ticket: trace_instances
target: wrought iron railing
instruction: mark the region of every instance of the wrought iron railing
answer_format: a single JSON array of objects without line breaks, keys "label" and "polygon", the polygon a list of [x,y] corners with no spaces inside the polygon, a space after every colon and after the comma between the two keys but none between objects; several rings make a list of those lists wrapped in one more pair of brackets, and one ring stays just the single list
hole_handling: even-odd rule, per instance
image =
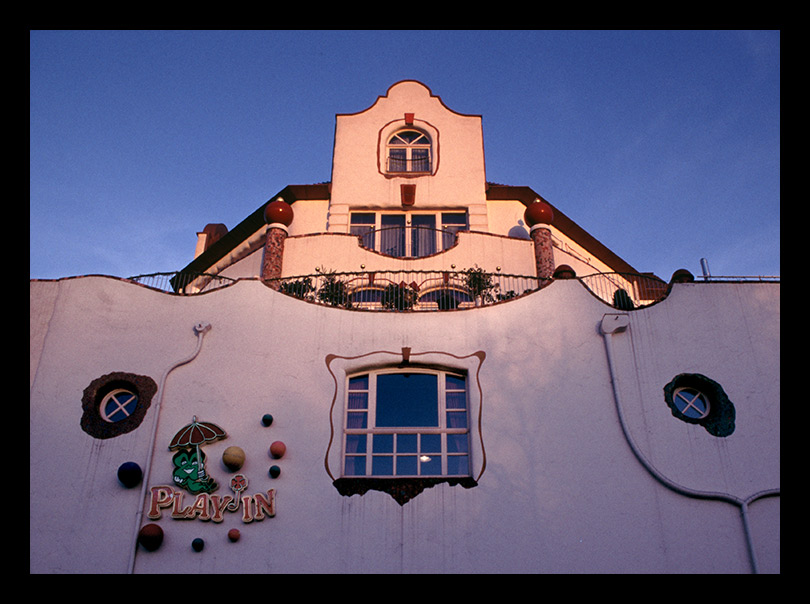
[{"label": "wrought iron railing", "polygon": [[[322,269],[315,274],[286,277],[266,282],[268,286],[285,294],[310,302],[335,307],[360,310],[409,311],[451,310],[481,307],[514,299],[540,289],[553,280],[531,276],[491,273],[477,267],[459,271],[384,271],[340,272]],[[626,273],[597,273],[573,278],[578,280],[598,299],[619,310],[634,310],[649,306],[665,298],[670,290],[670,284],[653,275]],[[170,293],[189,295],[207,292],[237,282],[234,278],[202,273],[173,272],[169,273],[155,273],[130,277],[130,281]],[[778,282],[780,277],[711,277],[708,282]]]},{"label": "wrought iron railing", "polygon": [[153,288],[172,293],[183,294],[198,294],[232,284],[237,280],[219,275],[203,273],[171,272],[162,272],[129,277],[128,280]]},{"label": "wrought iron railing", "polygon": [[431,162],[428,152],[424,151],[421,155],[416,155],[408,160],[404,155],[393,154],[388,156],[387,161],[387,172],[430,172],[431,168]]},{"label": "wrought iron railing", "polygon": [[[315,274],[284,278],[268,285],[284,293],[310,302],[351,309],[402,311],[445,310],[474,308],[510,300],[535,291],[547,285],[551,280],[537,277],[486,272],[481,268],[459,271],[401,271],[339,272],[322,270]],[[599,273],[577,278],[591,293],[604,302],[620,310],[632,310],[648,306],[666,297],[670,285],[655,276],[618,273]]]},{"label": "wrought iron railing", "polygon": [[597,273],[576,278],[585,285],[588,290],[601,300],[620,310],[632,310],[648,306],[665,298],[669,289],[669,284],[656,276],[631,273]]},{"label": "wrought iron railing", "polygon": [[352,232],[360,237],[362,246],[366,249],[374,251],[388,256],[400,258],[420,258],[444,251],[455,245],[457,229],[440,229],[423,226],[404,226],[385,227],[378,229],[369,229],[361,231],[361,227],[354,226]]},{"label": "wrought iron railing", "polygon": [[283,293],[307,301],[335,307],[360,310],[409,311],[449,310],[479,307],[513,299],[536,290],[548,281],[536,277],[490,273],[476,268],[463,271],[390,271],[342,272],[323,270],[315,274],[284,278],[267,284]]}]

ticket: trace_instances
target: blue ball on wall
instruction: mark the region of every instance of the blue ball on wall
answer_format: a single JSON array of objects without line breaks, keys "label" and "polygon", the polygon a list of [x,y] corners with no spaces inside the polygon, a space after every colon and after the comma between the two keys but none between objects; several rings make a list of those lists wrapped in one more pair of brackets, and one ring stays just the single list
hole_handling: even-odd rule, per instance
[{"label": "blue ball on wall", "polygon": [[128,488],[133,488],[139,484],[143,475],[141,468],[136,462],[124,462],[118,469],[117,476],[122,485]]}]

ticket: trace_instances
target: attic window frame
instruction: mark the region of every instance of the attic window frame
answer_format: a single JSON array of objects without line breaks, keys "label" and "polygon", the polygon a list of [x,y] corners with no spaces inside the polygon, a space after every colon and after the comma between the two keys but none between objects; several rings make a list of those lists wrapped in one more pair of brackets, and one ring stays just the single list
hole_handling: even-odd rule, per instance
[{"label": "attic window frame", "polygon": [[[397,130],[386,137],[385,150],[385,157],[386,173],[396,175],[418,175],[431,174],[433,170],[434,160],[433,140],[428,133],[414,126],[409,126]],[[403,157],[392,158],[392,151],[402,151]],[[422,152],[426,152],[426,157],[414,157],[415,152]],[[421,168],[426,165],[425,169],[412,169],[416,166]],[[416,136],[411,137],[411,133]]]}]

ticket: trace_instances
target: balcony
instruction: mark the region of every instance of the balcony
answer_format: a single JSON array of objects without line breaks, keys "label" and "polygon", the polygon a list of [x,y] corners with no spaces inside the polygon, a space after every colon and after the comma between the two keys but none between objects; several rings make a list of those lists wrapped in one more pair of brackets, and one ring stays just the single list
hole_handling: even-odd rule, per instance
[{"label": "balcony", "polygon": [[314,274],[280,279],[275,283],[267,283],[271,287],[283,293],[306,301],[334,307],[357,310],[396,311],[436,311],[475,308],[513,299],[537,290],[549,281],[535,277],[487,273],[478,268],[461,271],[393,271],[339,272],[321,270]]},{"label": "balcony", "polygon": [[400,226],[386,227],[375,230],[354,226],[352,232],[360,237],[362,248],[372,251],[388,256],[398,258],[423,258],[449,249],[456,244],[456,233],[467,228],[449,229],[439,229],[416,225],[414,226]]},{"label": "balcony", "polygon": [[[266,283],[271,288],[289,296],[311,303],[350,310],[402,312],[463,310],[493,305],[516,299],[541,289],[554,280],[530,276],[487,272],[477,267],[458,271],[428,270],[411,270],[344,272],[321,269],[312,274],[285,277]],[[655,276],[619,273],[598,273],[575,278],[593,295],[607,305],[619,310],[628,311],[644,308],[665,299],[671,286]],[[209,292],[233,284],[239,280],[216,275],[181,273],[155,273],[128,278],[132,282],[177,295],[191,295]],[[258,278],[244,278],[240,280],[258,280]]]}]

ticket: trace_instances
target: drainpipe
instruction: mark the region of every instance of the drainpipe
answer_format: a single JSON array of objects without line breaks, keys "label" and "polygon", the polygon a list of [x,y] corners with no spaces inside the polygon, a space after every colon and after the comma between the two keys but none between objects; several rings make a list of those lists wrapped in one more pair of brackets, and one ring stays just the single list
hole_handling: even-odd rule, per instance
[{"label": "drainpipe", "polygon": [[136,514],[136,518],[133,541],[130,554],[128,573],[133,574],[138,544],[138,534],[141,527],[146,497],[147,486],[154,454],[154,445],[160,416],[159,412],[163,397],[167,377],[173,370],[194,360],[201,349],[204,334],[212,328],[208,322],[201,322],[194,325],[193,329],[197,337],[197,343],[194,352],[189,356],[175,363],[164,372],[159,387],[153,412],[155,417],[152,428],[140,496],[140,504]]},{"label": "drainpipe", "polygon": [[629,327],[629,316],[625,314],[605,314],[600,324],[600,332],[604,339],[611,382],[617,414],[624,436],[634,455],[646,470],[657,480],[666,487],[682,495],[693,498],[723,501],[739,507],[753,574],[757,574],[758,568],[748,516],[748,506],[756,500],[770,496],[776,496],[780,494],[780,489],[769,489],[758,492],[743,499],[727,493],[693,490],[678,484],[669,479],[659,472],[644,456],[631,437],[623,415],[613,357],[612,342],[612,334],[625,332]]}]

